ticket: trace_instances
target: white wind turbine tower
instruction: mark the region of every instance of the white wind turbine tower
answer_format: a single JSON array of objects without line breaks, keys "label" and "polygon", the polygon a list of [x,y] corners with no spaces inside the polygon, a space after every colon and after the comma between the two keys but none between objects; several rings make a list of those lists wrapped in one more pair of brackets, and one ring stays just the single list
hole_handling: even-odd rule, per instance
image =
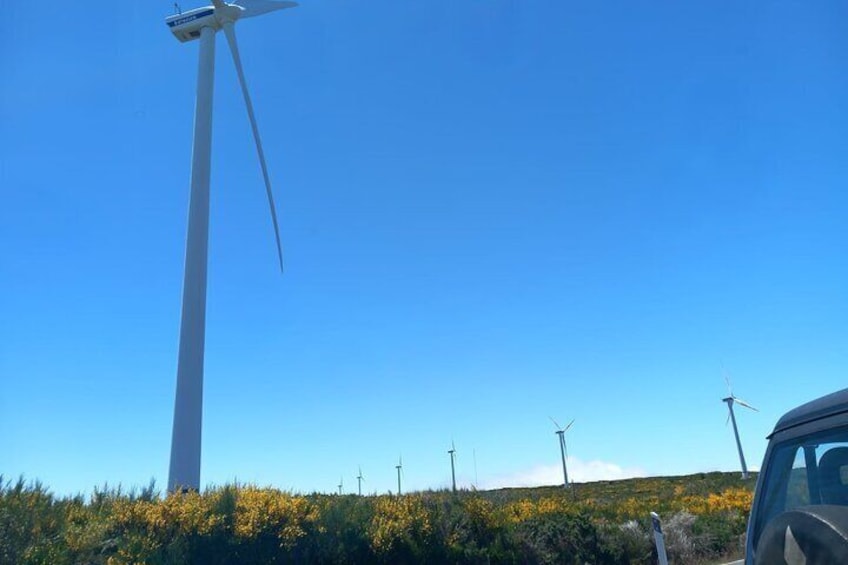
[{"label": "white wind turbine tower", "polygon": [[213,5],[195,9],[166,18],[166,23],[179,41],[184,42],[199,39],[199,57],[193,141],[189,213],[187,235],[175,406],[168,485],[169,492],[182,489],[200,490],[202,399],[205,332],[210,169],[211,159],[212,111],[216,32],[223,30],[230,48],[248,113],[269,203],[280,265],[282,270],[282,251],[274,202],[267,168],[252,105],[242,67],[234,29],[236,20],[296,6],[296,2],[265,0],[240,0],[236,3],[226,3],[222,0],[212,0]]},{"label": "white wind turbine tower", "polygon": [[398,465],[396,465],[397,472],[398,490],[398,494],[400,497],[401,493],[401,483],[402,467],[403,467],[402,463],[402,459],[400,456],[399,459]]},{"label": "white wind turbine tower", "polygon": [[339,491],[339,495],[342,495],[343,493],[343,477],[340,477],[340,482],[338,486]]},{"label": "white wind turbine tower", "polygon": [[748,470],[744,456],[733,408],[734,403],[755,411],[759,411],[744,401],[733,395],[729,378],[725,374],[725,378],[728,388],[729,396],[721,400],[727,404],[729,410],[728,421],[732,423],[742,470],[742,479],[745,480],[749,478]]},{"label": "white wind turbine tower", "polygon": [[566,459],[567,457],[567,450],[564,435],[564,433],[573,425],[574,421],[573,419],[564,429],[551,417],[549,417],[558,430],[555,432],[558,436],[561,453],[564,478],[564,488],[568,489],[570,486],[567,473]]},{"label": "white wind turbine tower", "polygon": [[455,465],[456,450],[454,443],[452,439],[452,447],[448,452],[450,456],[451,463],[452,481],[452,490],[455,494],[456,492]]},{"label": "white wind turbine tower", "polygon": [[358,481],[358,495],[362,497],[361,488],[361,484],[364,479],[364,476],[362,475],[361,466],[359,468],[359,473],[357,477],[356,477]]}]

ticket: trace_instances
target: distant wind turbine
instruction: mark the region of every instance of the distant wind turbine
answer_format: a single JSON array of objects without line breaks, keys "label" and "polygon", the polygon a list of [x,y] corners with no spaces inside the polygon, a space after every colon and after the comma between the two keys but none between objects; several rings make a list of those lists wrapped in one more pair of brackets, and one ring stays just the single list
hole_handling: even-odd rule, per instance
[{"label": "distant wind turbine", "polygon": [[340,477],[340,482],[338,486],[339,491],[339,495],[342,495],[343,493],[343,477]]},{"label": "distant wind turbine", "polygon": [[357,477],[356,477],[358,481],[358,495],[360,496],[362,495],[361,488],[361,484],[364,479],[364,477],[362,473],[361,466],[359,468],[359,473]]},{"label": "distant wind turbine", "polygon": [[271,185],[256,121],[243,70],[234,29],[237,20],[297,6],[296,2],[265,0],[239,0],[235,3],[227,3],[222,0],[212,0],[212,5],[169,16],[164,21],[178,40],[185,43],[199,38],[199,59],[195,110],[189,205],[175,403],[168,485],[168,491],[200,489],[201,435],[207,277],[207,262],[209,215],[213,93],[216,32],[223,30],[230,48],[246,106],[263,176],[277,247],[278,259],[282,270],[282,249]]},{"label": "distant wind turbine", "polygon": [[398,490],[398,495],[401,495],[401,483],[402,467],[403,467],[402,463],[402,459],[400,456],[399,459],[398,465],[396,465],[397,472]]},{"label": "distant wind turbine", "polygon": [[451,463],[452,483],[452,490],[455,494],[456,492],[455,465],[455,461],[456,451],[454,443],[452,439],[452,447],[448,452],[450,456]]},{"label": "distant wind turbine", "polygon": [[564,478],[564,488],[568,489],[570,486],[568,478],[566,462],[567,456],[567,452],[566,443],[564,437],[565,432],[573,425],[574,421],[573,419],[564,429],[550,416],[551,421],[553,422],[557,429],[556,433],[559,439],[559,444],[561,452],[562,463]]},{"label": "distant wind turbine", "polygon": [[734,403],[757,412],[758,410],[746,402],[733,395],[729,378],[725,374],[725,380],[728,387],[729,396],[721,400],[727,404],[729,411],[728,418],[728,422],[732,422],[737,448],[742,470],[742,479],[745,480],[749,478],[749,474],[744,456],[733,408]]}]

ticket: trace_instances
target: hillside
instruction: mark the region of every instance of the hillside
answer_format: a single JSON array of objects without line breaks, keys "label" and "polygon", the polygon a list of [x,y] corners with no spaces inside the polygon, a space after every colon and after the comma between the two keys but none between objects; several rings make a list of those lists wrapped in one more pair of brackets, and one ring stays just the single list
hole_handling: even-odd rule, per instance
[{"label": "hillside", "polygon": [[[703,496],[722,492],[728,489],[739,488],[753,491],[757,477],[757,473],[751,473],[751,478],[746,481],[742,480],[738,472],[713,472],[676,476],[636,478],[611,481],[600,481],[584,483],[573,483],[571,491],[576,500],[592,500],[613,502],[636,496],[657,499],[662,502],[669,502],[684,496]],[[560,494],[564,490],[562,485],[530,488],[507,488],[478,492],[492,501],[510,501],[522,499],[533,499]]]},{"label": "hillside", "polygon": [[515,488],[486,491],[430,491],[397,496],[301,495],[247,485],[215,486],[202,492],[163,497],[152,487],[123,493],[120,488],[97,490],[89,497],[56,498],[39,484],[2,482],[0,494],[0,565],[29,563],[154,564],[199,563],[210,564],[255,563],[650,563],[654,561],[648,514],[653,510],[661,514],[671,559],[679,563],[705,562],[739,553],[755,481],[741,481],[737,473],[708,473],[676,477],[659,477],[576,484],[567,490],[561,487]]}]

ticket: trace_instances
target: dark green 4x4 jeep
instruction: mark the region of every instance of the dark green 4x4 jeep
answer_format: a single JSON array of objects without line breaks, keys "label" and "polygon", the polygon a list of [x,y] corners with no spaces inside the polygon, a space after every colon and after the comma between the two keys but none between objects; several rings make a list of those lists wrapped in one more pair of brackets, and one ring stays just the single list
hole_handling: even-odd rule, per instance
[{"label": "dark green 4x4 jeep", "polygon": [[848,564],[848,388],[800,406],[784,415],[778,422],[772,432],[758,479],[747,532],[746,565],[780,565]]}]

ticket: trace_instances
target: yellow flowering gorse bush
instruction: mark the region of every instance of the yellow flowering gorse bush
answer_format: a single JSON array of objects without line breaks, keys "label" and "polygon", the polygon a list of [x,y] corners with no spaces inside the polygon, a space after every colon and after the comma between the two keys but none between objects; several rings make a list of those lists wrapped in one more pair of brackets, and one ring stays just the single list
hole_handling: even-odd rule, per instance
[{"label": "yellow flowering gorse bush", "polygon": [[368,528],[371,547],[379,554],[389,552],[394,545],[406,538],[420,539],[425,538],[431,533],[432,529],[430,518],[421,495],[407,495],[400,497],[387,496],[378,498],[375,503],[374,515]]},{"label": "yellow flowering gorse bush", "polygon": [[681,499],[680,504],[681,508],[696,515],[702,515],[721,512],[735,512],[747,515],[750,510],[753,500],[753,494],[750,490],[739,488],[730,488],[718,494],[710,494],[706,497],[700,496],[688,496]]},{"label": "yellow flowering gorse bush", "polygon": [[316,521],[318,511],[305,498],[293,496],[275,490],[252,487],[240,488],[237,500],[234,530],[237,537],[249,539],[255,538],[263,533],[271,531],[277,535],[281,547],[292,547],[300,537],[306,535],[306,525]]}]

